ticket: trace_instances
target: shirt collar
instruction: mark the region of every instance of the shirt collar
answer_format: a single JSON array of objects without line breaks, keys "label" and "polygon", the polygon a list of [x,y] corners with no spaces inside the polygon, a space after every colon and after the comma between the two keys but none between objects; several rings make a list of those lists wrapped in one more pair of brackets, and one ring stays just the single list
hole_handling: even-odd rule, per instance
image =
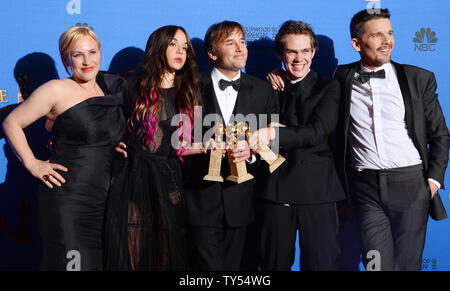
[{"label": "shirt collar", "polygon": [[383,66],[378,67],[374,70],[369,69],[362,65],[362,63],[361,62],[360,68],[361,72],[376,72],[384,69],[386,71],[390,71],[392,69],[392,65],[391,62],[389,62],[382,65]]},{"label": "shirt collar", "polygon": [[306,76],[310,73],[311,69],[309,69],[307,74],[301,78],[294,81],[290,81],[290,83],[293,85],[301,81],[305,78],[306,78]]},{"label": "shirt collar", "polygon": [[241,76],[241,71],[239,71],[237,75],[232,79],[231,80],[222,73],[215,67],[213,67],[211,74],[211,76],[213,80],[216,84],[222,79],[229,81],[233,81],[239,79]]}]

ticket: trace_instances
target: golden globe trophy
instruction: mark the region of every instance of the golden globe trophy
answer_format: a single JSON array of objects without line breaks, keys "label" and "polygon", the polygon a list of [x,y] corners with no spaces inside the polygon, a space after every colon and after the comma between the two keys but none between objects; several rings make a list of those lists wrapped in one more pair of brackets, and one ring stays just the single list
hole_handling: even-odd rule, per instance
[{"label": "golden globe trophy", "polygon": [[286,159],[281,155],[277,155],[267,146],[263,147],[258,153],[268,164],[270,173],[274,172]]},{"label": "golden globe trophy", "polygon": [[[230,150],[227,152],[231,175],[227,177],[227,180],[237,183],[241,183],[250,180],[254,178],[252,175],[247,172],[246,163],[243,161],[236,163],[233,162],[232,151]],[[249,128],[247,124],[242,122],[235,125],[229,124],[226,129],[226,133],[232,144],[235,145],[237,141],[242,139],[246,140],[248,133]]]},{"label": "golden globe trophy", "polygon": [[[271,174],[272,173],[286,160],[283,156],[279,154],[277,156],[266,144],[261,150],[257,151],[261,158],[266,161],[269,166],[269,170]],[[247,134],[247,139],[249,138],[249,134]]]},{"label": "golden globe trophy", "polygon": [[[219,149],[215,148],[217,149],[212,149],[210,152],[210,160],[209,165],[208,174],[204,176],[203,180],[214,181],[219,182],[223,182],[223,177],[221,177],[220,173],[221,169],[222,153],[222,149]],[[225,133],[225,129],[223,125],[221,124],[216,124],[214,130],[215,142],[220,144],[223,140],[223,136]]]}]

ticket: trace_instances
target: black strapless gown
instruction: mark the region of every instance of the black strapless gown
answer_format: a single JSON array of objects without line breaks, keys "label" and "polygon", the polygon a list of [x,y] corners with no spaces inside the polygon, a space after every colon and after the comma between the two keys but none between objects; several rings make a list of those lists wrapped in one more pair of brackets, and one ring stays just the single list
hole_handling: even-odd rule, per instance
[{"label": "black strapless gown", "polygon": [[[108,198],[105,231],[105,261],[107,270],[128,270],[147,271],[188,270],[186,247],[185,218],[181,194],[181,163],[171,144],[171,137],[177,127],[171,126],[171,117],[175,115],[175,88],[164,90],[163,105],[161,112],[161,120],[155,133],[156,146],[143,146],[139,138],[131,135],[127,144],[128,158],[118,161],[114,167],[117,171],[114,175]],[[127,85],[124,112],[131,112],[135,104],[138,82],[131,80]]]},{"label": "black strapless gown", "polygon": [[43,256],[41,266],[42,270],[103,270],[102,234],[106,199],[110,184],[111,168],[115,153],[114,148],[122,137],[125,129],[125,122],[120,106],[122,100],[120,94],[115,95],[111,92],[119,92],[124,80],[115,75],[98,73],[97,81],[106,96],[89,98],[71,107],[56,118],[52,131],[52,152],[50,161],[68,167],[68,173],[60,172],[67,182],[60,187],[48,188],[44,185],[40,185],[39,198],[39,208],[40,228],[43,250]]}]

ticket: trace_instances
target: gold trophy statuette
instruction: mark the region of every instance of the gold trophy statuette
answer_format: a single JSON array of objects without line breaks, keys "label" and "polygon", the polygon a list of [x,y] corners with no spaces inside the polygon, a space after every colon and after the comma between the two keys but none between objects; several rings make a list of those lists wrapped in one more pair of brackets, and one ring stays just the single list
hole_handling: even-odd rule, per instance
[{"label": "gold trophy statuette", "polygon": [[267,145],[257,152],[263,160],[265,160],[269,166],[269,170],[271,174],[272,173],[286,160],[283,156],[279,154],[277,156]]},{"label": "gold trophy statuette", "polygon": [[279,154],[278,156],[267,146],[263,147],[258,153],[268,164],[270,173],[274,172],[285,160],[283,156]]},{"label": "gold trophy statuette", "polygon": [[[224,181],[222,176],[220,174],[221,169],[222,153],[222,149],[212,149],[210,152],[210,159],[208,173],[203,179],[204,180],[220,182]],[[223,125],[221,124],[216,124],[214,131],[215,141],[217,143],[221,143],[223,139],[223,135],[225,134],[225,129]]]},{"label": "gold trophy statuette", "polygon": [[[231,175],[227,177],[227,180],[237,183],[241,183],[250,180],[254,178],[252,175],[247,172],[246,163],[243,161],[236,163],[233,162],[232,151],[229,150],[227,153],[231,174]],[[230,138],[232,145],[236,144],[238,140],[243,138],[246,139],[248,132],[249,127],[246,123],[242,122],[235,125],[229,124],[226,129],[226,135]]]}]

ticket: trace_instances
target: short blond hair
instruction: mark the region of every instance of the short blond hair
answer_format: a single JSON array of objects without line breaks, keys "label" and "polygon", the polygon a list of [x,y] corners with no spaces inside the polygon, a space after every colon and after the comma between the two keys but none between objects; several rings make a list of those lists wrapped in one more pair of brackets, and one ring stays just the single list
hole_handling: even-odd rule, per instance
[{"label": "short blond hair", "polygon": [[97,37],[91,28],[84,26],[73,26],[68,29],[60,36],[59,41],[59,48],[61,59],[63,63],[65,70],[70,74],[68,69],[69,65],[69,56],[70,52],[76,44],[78,40],[84,36],[89,36],[97,42],[99,49],[101,49],[101,44]]}]

